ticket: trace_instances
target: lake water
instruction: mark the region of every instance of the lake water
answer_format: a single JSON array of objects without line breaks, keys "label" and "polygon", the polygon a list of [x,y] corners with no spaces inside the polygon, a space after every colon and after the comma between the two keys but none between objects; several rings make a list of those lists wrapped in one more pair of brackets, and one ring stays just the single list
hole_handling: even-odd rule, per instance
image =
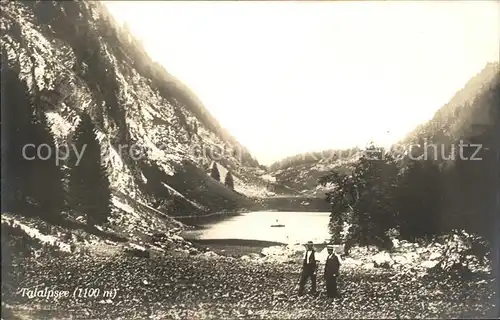
[{"label": "lake water", "polygon": [[[199,230],[190,231],[185,234],[187,238],[203,240],[228,239],[256,240],[286,243],[304,243],[310,240],[316,243],[322,243],[329,238],[328,228],[329,218],[329,212],[283,212],[260,211],[246,213],[236,216],[230,217],[226,220],[221,221],[205,225],[203,229]],[[285,226],[283,227],[270,227],[277,224]]]}]

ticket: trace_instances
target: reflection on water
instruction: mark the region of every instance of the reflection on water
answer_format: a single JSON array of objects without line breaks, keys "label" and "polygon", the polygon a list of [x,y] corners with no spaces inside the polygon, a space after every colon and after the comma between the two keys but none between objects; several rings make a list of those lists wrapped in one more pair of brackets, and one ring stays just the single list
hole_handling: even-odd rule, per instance
[{"label": "reflection on water", "polygon": [[[215,239],[234,239],[257,240],[272,241],[286,243],[303,243],[310,240],[316,243],[322,243],[329,238],[328,230],[329,212],[276,212],[260,211],[241,214],[216,223],[206,225],[204,230],[189,231],[185,234],[189,238],[194,238],[202,240]],[[273,225],[284,225],[284,227],[270,227]]]}]

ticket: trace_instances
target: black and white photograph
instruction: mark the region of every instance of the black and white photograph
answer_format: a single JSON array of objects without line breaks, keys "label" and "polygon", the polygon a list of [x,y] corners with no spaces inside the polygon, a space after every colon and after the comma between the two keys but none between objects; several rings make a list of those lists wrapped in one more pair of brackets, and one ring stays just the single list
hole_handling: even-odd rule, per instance
[{"label": "black and white photograph", "polygon": [[76,319],[91,320],[112,319],[499,319],[500,315],[500,1],[311,1],[96,1],[0,0],[1,32],[1,320]]}]

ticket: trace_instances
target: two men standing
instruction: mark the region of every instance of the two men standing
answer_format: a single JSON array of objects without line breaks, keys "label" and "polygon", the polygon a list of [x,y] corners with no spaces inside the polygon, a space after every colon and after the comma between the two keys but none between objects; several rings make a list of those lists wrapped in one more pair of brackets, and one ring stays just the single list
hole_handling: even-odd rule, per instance
[{"label": "two men standing", "polygon": [[303,262],[302,272],[299,284],[299,295],[303,294],[305,284],[309,277],[311,280],[311,293],[316,294],[316,276],[317,262],[315,258],[315,251],[313,247],[313,242],[309,241],[306,245],[306,250]]},{"label": "two men standing", "polygon": [[327,248],[328,255],[326,260],[324,274],[327,290],[327,297],[333,297],[338,298],[339,294],[337,288],[337,277],[339,276],[340,262],[338,257],[333,251],[333,245],[328,245]]},{"label": "two men standing", "polygon": [[[315,256],[315,251],[313,247],[313,242],[309,241],[306,245],[306,251],[303,260],[302,272],[299,284],[299,295],[302,295],[304,290],[305,284],[310,277],[311,280],[311,293],[316,294],[316,276],[317,262]],[[333,245],[328,245],[327,248],[328,255],[325,263],[324,276],[326,284],[328,297],[339,297],[337,286],[337,278],[339,274],[340,265],[340,261],[336,254],[333,251]]]}]

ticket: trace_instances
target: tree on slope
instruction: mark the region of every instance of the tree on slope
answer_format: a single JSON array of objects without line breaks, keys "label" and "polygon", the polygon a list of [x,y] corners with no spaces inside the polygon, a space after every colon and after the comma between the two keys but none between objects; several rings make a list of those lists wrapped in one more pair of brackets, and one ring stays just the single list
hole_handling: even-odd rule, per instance
[{"label": "tree on slope", "polygon": [[42,114],[40,120],[36,120],[33,126],[34,138],[34,144],[38,146],[48,146],[48,148],[41,148],[38,156],[31,161],[31,171],[33,192],[32,192],[40,207],[40,216],[45,219],[55,222],[59,219],[64,208],[65,196],[65,191],[63,185],[63,174],[60,168],[61,163],[57,163],[57,150],[55,141],[49,128],[45,114]]},{"label": "tree on slope", "polygon": [[18,78],[18,70],[11,68],[6,60],[6,53],[2,53],[2,90],[10,93],[2,95],[2,123],[2,141],[1,145],[2,157],[2,172],[1,176],[2,180],[2,207],[6,210],[14,212],[22,212],[30,201],[29,186],[29,174],[30,162],[26,158],[36,156],[36,152],[31,149],[24,150],[26,157],[23,156],[23,147],[32,142],[32,128],[33,108],[26,83]]},{"label": "tree on slope", "polygon": [[95,127],[90,117],[84,114],[75,132],[74,141],[75,147],[81,154],[84,149],[79,164],[74,156],[72,160],[70,175],[70,190],[71,204],[77,212],[85,214],[89,225],[101,224],[106,223],[111,211],[110,198],[111,198],[110,185],[106,169],[101,163],[101,148],[95,132]]},{"label": "tree on slope", "polygon": [[332,211],[330,215],[329,229],[332,237],[332,242],[336,244],[340,244],[345,240],[342,236],[343,227],[345,222],[348,222],[350,213],[352,215],[352,207],[357,199],[357,190],[352,176],[335,171],[332,172],[332,173],[319,179],[319,183],[324,186],[330,185],[333,186],[333,190],[326,194],[326,199],[332,206]]},{"label": "tree on slope", "polygon": [[224,182],[226,186],[232,190],[234,190],[234,183],[233,178],[231,172],[232,171],[228,171],[225,178],[225,182]]},{"label": "tree on slope", "polygon": [[[374,145],[370,145],[365,151],[364,155],[358,160],[351,175],[341,175],[337,173],[333,173],[319,180],[323,184],[332,183],[334,187],[333,191],[327,194],[327,199],[332,205],[332,212],[330,220],[330,232],[334,235],[338,235],[346,218],[352,225],[345,240],[345,252],[348,253],[350,246],[355,243],[366,246],[375,245],[381,248],[390,248],[392,244],[387,234],[388,230],[395,227],[394,212],[391,195],[396,181],[398,169],[395,161],[392,156]],[[338,242],[340,237],[336,236],[333,240]]]},{"label": "tree on slope", "polygon": [[386,233],[390,229],[395,227],[395,214],[392,195],[396,184],[398,169],[394,158],[388,153],[381,148],[372,145],[367,148],[365,155],[361,157],[354,171],[354,176],[358,179],[359,198],[354,209],[358,228],[357,230],[358,234],[354,235],[360,245],[375,245],[382,248],[387,249],[391,247],[392,243]]},{"label": "tree on slope", "polygon": [[[19,69],[11,68],[3,51],[2,56],[2,83],[8,95],[2,95],[2,192],[3,208],[9,211],[23,214],[36,215],[44,219],[54,221],[59,218],[64,204],[64,192],[61,172],[55,161],[55,143],[47,124],[46,117],[42,114],[40,119],[35,116],[35,111],[27,84],[18,77]],[[46,144],[48,148],[38,148]]]},{"label": "tree on slope", "polygon": [[429,239],[441,232],[440,219],[442,183],[441,184],[442,175],[437,164],[432,161],[427,160],[411,160],[402,175],[395,196],[396,197],[395,204],[398,212],[397,221],[400,236],[404,239],[411,241],[415,241],[418,239]]},{"label": "tree on slope", "polygon": [[216,180],[220,182],[220,175],[216,162],[213,162],[212,168],[211,171],[211,177]]}]

